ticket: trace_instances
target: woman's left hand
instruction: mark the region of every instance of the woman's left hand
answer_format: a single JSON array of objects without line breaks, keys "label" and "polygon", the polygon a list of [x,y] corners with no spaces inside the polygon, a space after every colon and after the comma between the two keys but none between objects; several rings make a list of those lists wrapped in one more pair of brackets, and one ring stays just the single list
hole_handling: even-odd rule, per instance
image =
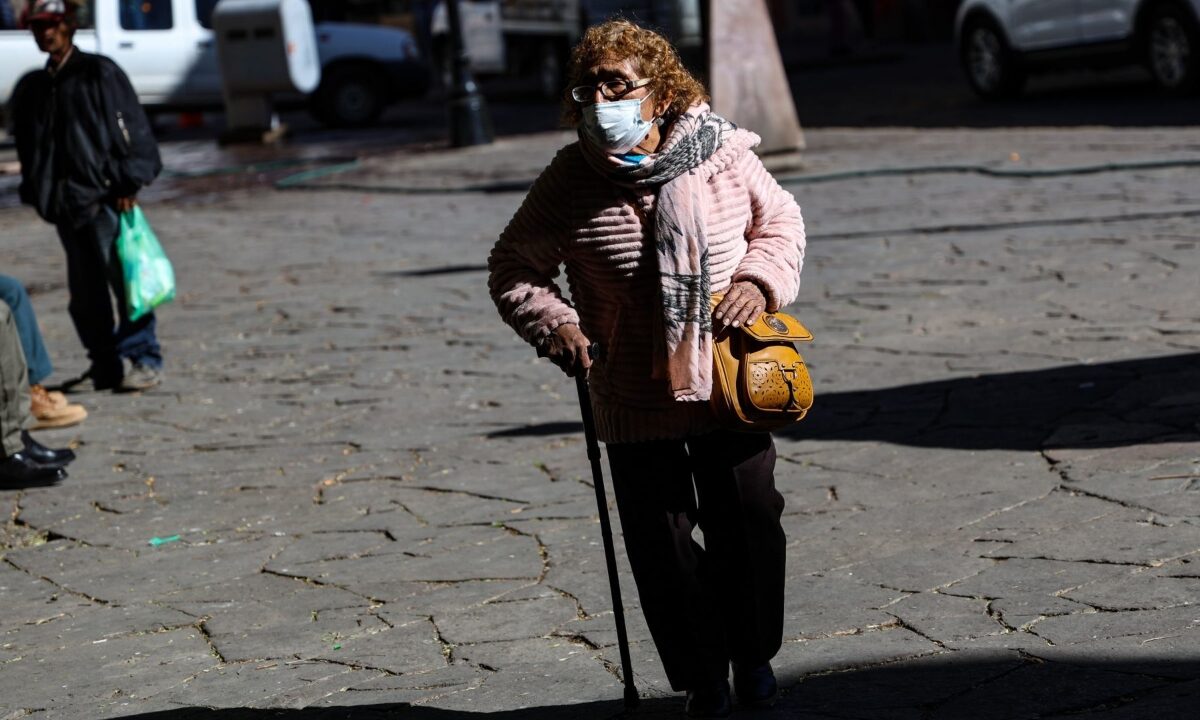
[{"label": "woman's left hand", "polygon": [[714,320],[735,327],[749,325],[756,321],[766,306],[766,298],[763,292],[755,283],[747,281],[741,281],[733,284],[725,294],[723,298],[714,311]]}]

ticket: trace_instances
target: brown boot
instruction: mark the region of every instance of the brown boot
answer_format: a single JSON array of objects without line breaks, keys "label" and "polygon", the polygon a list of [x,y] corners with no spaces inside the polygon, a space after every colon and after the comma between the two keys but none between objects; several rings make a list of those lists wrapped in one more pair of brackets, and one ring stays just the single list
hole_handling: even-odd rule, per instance
[{"label": "brown boot", "polygon": [[34,430],[66,427],[81,423],[87,416],[87,412],[82,405],[69,403],[64,395],[59,392],[47,391],[41,384],[30,387],[32,397],[31,412],[35,419]]},{"label": "brown boot", "polygon": [[64,393],[57,391],[48,391],[44,386],[40,385],[32,385],[30,389],[33,400],[33,406],[35,410],[40,406],[55,409],[60,409],[69,403]]}]

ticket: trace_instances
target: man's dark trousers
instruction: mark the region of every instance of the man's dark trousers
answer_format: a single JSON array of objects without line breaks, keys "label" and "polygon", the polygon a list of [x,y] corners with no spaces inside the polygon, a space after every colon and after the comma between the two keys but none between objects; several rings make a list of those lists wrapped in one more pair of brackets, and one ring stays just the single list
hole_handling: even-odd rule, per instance
[{"label": "man's dark trousers", "polygon": [[116,240],[119,230],[119,217],[114,208],[102,204],[97,214],[82,224],[74,225],[69,221],[60,222],[57,229],[67,257],[68,283],[70,295],[69,311],[80,339],[92,361],[91,376],[98,387],[115,386],[122,378],[122,357],[136,364],[156,369],[162,367],[162,354],[155,332],[156,323],[153,311],[135,321],[130,321],[125,301],[125,288],[121,263],[116,250]]}]

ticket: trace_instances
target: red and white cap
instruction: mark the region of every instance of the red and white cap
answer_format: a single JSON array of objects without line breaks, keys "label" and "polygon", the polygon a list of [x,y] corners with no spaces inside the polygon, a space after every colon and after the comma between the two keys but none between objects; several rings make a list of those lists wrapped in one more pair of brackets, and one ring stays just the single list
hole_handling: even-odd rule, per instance
[{"label": "red and white cap", "polygon": [[76,9],[75,6],[65,0],[34,0],[30,5],[27,21],[42,20],[61,20],[74,13]]}]

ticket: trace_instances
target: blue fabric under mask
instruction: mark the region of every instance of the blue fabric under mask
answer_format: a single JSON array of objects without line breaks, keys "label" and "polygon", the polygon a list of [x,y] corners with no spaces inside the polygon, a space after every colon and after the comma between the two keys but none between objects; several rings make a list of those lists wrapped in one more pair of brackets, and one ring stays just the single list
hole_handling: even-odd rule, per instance
[{"label": "blue fabric under mask", "polygon": [[632,149],[648,135],[654,122],[642,119],[640,106],[649,95],[644,98],[611,102],[595,103],[582,107],[582,126],[585,137],[597,147],[611,154],[623,154]]}]

